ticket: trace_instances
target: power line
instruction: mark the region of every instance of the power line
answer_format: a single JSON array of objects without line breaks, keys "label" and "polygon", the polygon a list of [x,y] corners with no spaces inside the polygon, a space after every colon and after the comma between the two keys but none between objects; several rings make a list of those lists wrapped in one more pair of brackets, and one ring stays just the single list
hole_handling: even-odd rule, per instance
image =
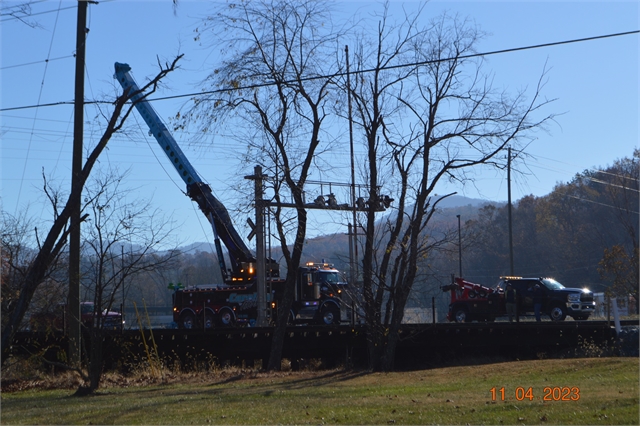
[{"label": "power line", "polygon": [[[351,74],[362,74],[384,70],[389,70],[410,67],[417,67],[432,64],[456,60],[467,59],[534,49],[591,41],[602,39],[636,34],[640,33],[640,30],[623,32],[548,43],[492,51],[447,58],[387,66],[377,69],[373,68],[369,69],[351,71]],[[271,82],[266,83],[259,83],[245,86],[233,87],[208,91],[198,92],[147,99],[148,102],[175,99],[235,91],[253,89],[275,85],[277,83]],[[346,72],[341,71],[330,75],[325,75],[306,77],[294,80],[281,82],[283,84],[288,84],[300,81],[306,82],[316,80],[346,76]],[[2,108],[0,112],[24,109],[65,105],[72,105],[74,101],[62,101],[47,104]],[[95,101],[86,101],[85,104],[103,104],[112,103],[112,101]]]},{"label": "power line", "polygon": [[617,184],[612,183],[597,179],[587,177],[587,179],[593,182],[608,186],[636,192],[640,193],[640,190],[632,188]]},{"label": "power line", "polygon": [[2,14],[1,11],[19,8],[23,6],[29,6],[47,1],[48,0],[32,0],[25,4],[15,5],[11,5],[0,7],[0,15]]},{"label": "power line", "polygon": [[[69,6],[67,7],[50,10],[34,13],[29,13],[24,16],[14,16],[13,14],[9,14],[9,17],[8,17],[4,19],[0,20],[0,22],[6,22],[12,20],[21,20],[21,19],[44,14],[60,12],[60,11],[65,10],[73,9],[77,8],[77,4],[76,6]],[[2,15],[1,13],[0,16]]]},{"label": "power line", "polygon": [[[621,210],[621,208],[616,206],[603,203],[591,200],[578,197],[567,194],[565,194],[565,196],[576,199],[580,201],[588,202],[591,203],[619,210]],[[627,210],[631,213],[636,214],[640,214],[640,212],[635,211],[631,210]]]},{"label": "power line", "polygon": [[[26,172],[27,167],[27,163],[29,159],[29,153],[32,145],[34,133],[33,134],[37,120],[38,110],[36,110],[33,119],[30,136],[27,148],[27,153],[23,168],[18,190],[16,205],[16,209],[18,208],[19,202],[21,196],[23,184]],[[50,56],[53,47],[53,43],[55,36],[58,23],[60,9],[62,1],[63,0],[59,0],[58,12],[56,16],[52,34],[51,35],[51,40],[48,52],[48,56]],[[48,62],[47,60],[44,70],[42,80],[38,97],[38,101],[41,99],[43,92],[48,69]]]},{"label": "power line", "polygon": [[[377,69],[373,68],[369,69],[351,71],[350,74],[364,74],[384,70],[398,69],[408,67],[415,67],[438,63],[493,55],[540,48],[556,46],[566,44],[582,42],[640,33],[640,29],[634,31],[610,34],[570,40],[513,48],[459,56],[411,63],[387,66]],[[221,93],[238,90],[244,90],[270,86],[277,84],[275,83],[261,83],[253,85],[241,86],[236,88],[218,89],[210,91],[206,91],[151,99],[148,101],[167,100],[185,97],[190,97],[209,94]],[[304,78],[288,81],[284,81],[283,84],[287,84],[302,81],[309,81],[346,76],[347,72],[338,72],[331,75],[324,75]]]},{"label": "power line", "polygon": [[55,58],[50,58],[38,61],[13,65],[2,67],[0,67],[0,70],[4,70],[14,68],[25,66],[33,65],[43,63],[47,63],[58,60],[72,58],[76,56],[74,55],[66,55],[68,56],[64,56]]},{"label": "power line", "polygon": [[628,179],[636,181],[635,180],[637,179],[633,177],[621,174],[619,174],[613,173],[598,169],[590,169],[591,171],[595,171],[595,172],[604,174],[620,178]]},{"label": "power line", "polygon": [[[60,102],[55,102],[43,104],[30,105],[26,106],[14,107],[4,108],[0,109],[0,112],[27,109],[47,107],[53,106],[68,105],[73,105],[75,101],[58,101]],[[84,104],[105,103],[113,103],[106,101],[89,101]]]}]

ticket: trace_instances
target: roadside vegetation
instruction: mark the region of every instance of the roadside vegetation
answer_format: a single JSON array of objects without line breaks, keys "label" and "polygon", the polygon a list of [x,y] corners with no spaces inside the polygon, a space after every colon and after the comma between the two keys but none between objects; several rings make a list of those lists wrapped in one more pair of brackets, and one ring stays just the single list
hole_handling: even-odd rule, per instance
[{"label": "roadside vegetation", "polygon": [[[160,377],[142,371],[127,377],[111,374],[105,375],[99,391],[89,398],[71,398],[77,384],[67,373],[31,382],[2,383],[2,424],[468,424],[638,424],[638,358],[588,358],[526,361],[452,367],[408,372],[378,373],[348,370],[262,372],[257,370],[227,368],[195,373],[166,372]],[[562,402],[562,391],[554,393],[553,388],[569,388],[567,400]],[[491,388],[496,388],[494,399]],[[544,401],[545,392],[550,400]]]}]

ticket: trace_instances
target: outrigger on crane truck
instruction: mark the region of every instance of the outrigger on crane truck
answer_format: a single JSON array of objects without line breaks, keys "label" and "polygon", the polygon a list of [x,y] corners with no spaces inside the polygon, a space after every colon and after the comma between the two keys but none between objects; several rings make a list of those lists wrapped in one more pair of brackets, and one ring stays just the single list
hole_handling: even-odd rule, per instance
[{"label": "outrigger on crane truck", "polygon": [[586,320],[595,310],[594,294],[586,288],[567,288],[552,278],[528,278],[507,276],[501,278],[494,289],[467,281],[459,277],[455,278],[452,283],[441,287],[444,292],[451,291],[451,300],[447,317],[449,321],[461,322],[480,321],[493,321],[498,317],[506,316],[505,295],[507,285],[511,285],[516,291],[516,312],[520,315],[529,315],[534,312],[533,297],[533,288],[539,285],[542,297],[541,314],[548,316],[553,321],[563,321],[567,316],[571,316],[576,320]]},{"label": "outrigger on crane truck", "polygon": [[[216,252],[224,283],[174,288],[173,301],[173,320],[182,328],[208,328],[216,326],[254,325],[258,315],[258,299],[256,259],[237,232],[224,205],[213,195],[211,189],[200,177],[151,105],[143,96],[137,84],[129,72],[132,68],[127,64],[115,63],[115,77],[126,92],[130,94],[133,103],[167,156],[187,186],[187,194],[199,207],[210,223],[214,232]],[[341,273],[331,265],[323,262],[321,264],[309,263],[298,269],[294,300],[289,316],[289,323],[301,323],[338,324],[349,317],[350,306],[346,299],[348,285]],[[284,290],[284,280],[279,278],[279,266],[273,259],[265,259],[266,288],[265,297],[267,306],[262,308],[269,312],[271,319],[275,319]],[[230,268],[227,269],[220,242],[220,238],[229,252]]]}]

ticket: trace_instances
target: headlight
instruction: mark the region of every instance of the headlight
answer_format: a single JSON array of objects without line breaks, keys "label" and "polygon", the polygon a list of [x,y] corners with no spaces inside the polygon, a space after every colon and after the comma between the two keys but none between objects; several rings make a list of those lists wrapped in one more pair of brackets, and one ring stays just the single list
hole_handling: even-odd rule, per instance
[{"label": "headlight", "polygon": [[580,300],[580,294],[578,293],[570,293],[569,295],[568,293],[567,300],[570,302],[579,302]]}]

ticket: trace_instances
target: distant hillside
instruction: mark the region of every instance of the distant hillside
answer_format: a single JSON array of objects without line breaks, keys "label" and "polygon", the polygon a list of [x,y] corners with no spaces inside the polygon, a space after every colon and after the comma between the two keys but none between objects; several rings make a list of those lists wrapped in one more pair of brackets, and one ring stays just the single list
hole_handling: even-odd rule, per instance
[{"label": "distant hillside", "polygon": [[499,205],[505,203],[498,202],[494,202],[481,199],[471,198],[466,197],[457,195],[453,195],[441,201],[438,205],[439,208],[452,208],[465,206],[480,207],[489,204]]},{"label": "distant hillside", "polygon": [[[349,253],[349,243],[346,232],[319,236],[307,239],[305,243],[303,261],[326,262],[333,263],[336,267],[344,269],[348,263]],[[479,209],[490,203],[501,207],[504,203],[491,202],[486,200],[455,195],[442,200],[438,205],[440,212],[433,218],[431,226],[437,228],[444,226],[451,226],[459,213],[463,221],[474,219],[477,215]],[[206,252],[213,253],[215,249],[213,243],[197,242],[180,248],[181,251],[192,254],[199,252]],[[281,257],[281,252],[279,248],[272,248],[272,257],[278,261]]]},{"label": "distant hillside", "polygon": [[194,254],[198,252],[204,252],[215,253],[215,247],[213,242],[209,243],[205,242],[197,242],[184,246],[180,247],[179,250],[186,253]]}]

